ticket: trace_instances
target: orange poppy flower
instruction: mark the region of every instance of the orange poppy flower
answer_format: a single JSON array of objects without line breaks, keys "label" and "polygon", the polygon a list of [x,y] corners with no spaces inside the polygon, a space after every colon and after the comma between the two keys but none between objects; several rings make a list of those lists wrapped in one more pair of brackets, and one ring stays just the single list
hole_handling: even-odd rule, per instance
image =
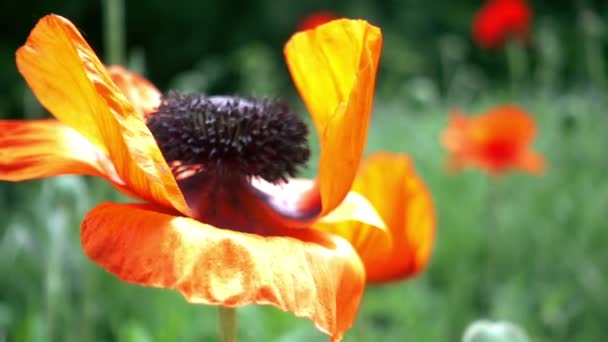
[{"label": "orange poppy flower", "polygon": [[314,227],[339,235],[347,239],[355,248],[365,266],[367,281],[371,283],[381,283],[398,280],[418,273],[425,268],[430,258],[434,243],[436,221],[432,200],[430,194],[421,178],[415,173],[412,161],[406,155],[379,152],[370,156],[363,161],[353,185],[352,190],[362,195],[371,202],[385,223],[392,241],[391,248],[381,247],[385,238],[383,230],[365,228],[366,223],[350,221],[330,224],[322,222],[315,223]]},{"label": "orange poppy flower", "polygon": [[530,29],[532,14],[532,10],[528,4],[522,0],[490,0],[480,8],[473,20],[473,37],[480,47],[485,48],[495,48],[501,46],[509,38],[517,38],[523,41],[527,39]]},{"label": "orange poppy flower", "polygon": [[[145,202],[136,204],[102,203],[87,214],[81,226],[81,242],[88,257],[125,282],[180,291],[189,302],[236,307],[254,303],[270,304],[301,317],[309,317],[317,327],[338,341],[353,323],[366,282],[403,278],[421,271],[428,259],[434,233],[434,215],[429,194],[405,157],[385,154],[367,160],[357,176],[368,128],[382,39],[381,30],[361,20],[337,20],[309,31],[295,34],[285,46],[286,63],[318,131],[321,149],[318,177],[313,181],[298,179],[282,182],[307,155],[301,138],[306,129],[280,105],[223,97],[198,97],[170,93],[164,97],[149,81],[121,67],[105,67],[70,21],[52,14],[41,19],[17,54],[17,67],[38,99],[58,120],[0,121],[0,180],[17,181],[67,174],[102,176],[121,192]],[[384,167],[393,168],[389,176],[379,174]],[[258,153],[237,154],[251,148]],[[194,145],[194,140],[209,145]],[[261,114],[259,108],[271,111]]]},{"label": "orange poppy flower", "polygon": [[460,170],[465,167],[473,166],[483,169],[494,175],[499,175],[510,169],[522,169],[535,174],[541,174],[544,170],[544,162],[542,156],[530,149],[530,145],[536,133],[534,120],[527,112],[520,108],[512,105],[496,107],[485,114],[470,118],[461,113],[452,113],[448,127],[443,133],[442,138],[443,144],[450,154],[449,167],[453,170]]},{"label": "orange poppy flower", "polygon": [[338,19],[336,15],[332,12],[328,11],[318,11],[320,12],[315,12],[305,17],[300,22],[298,26],[298,30],[301,31],[313,29],[323,24],[327,23],[336,19]]}]

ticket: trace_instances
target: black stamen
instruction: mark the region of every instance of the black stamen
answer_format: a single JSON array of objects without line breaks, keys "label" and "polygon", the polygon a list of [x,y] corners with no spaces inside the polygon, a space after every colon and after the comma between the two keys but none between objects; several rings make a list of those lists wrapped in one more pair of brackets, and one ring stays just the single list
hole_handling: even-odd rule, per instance
[{"label": "black stamen", "polygon": [[307,127],[285,102],[267,99],[258,100],[227,96],[215,96],[189,95],[170,92],[164,96],[158,110],[147,117],[147,124],[155,138],[167,162],[174,167],[173,170],[176,174],[191,170],[211,171],[220,173],[237,172],[244,176],[258,176],[270,182],[286,181],[288,176],[294,177],[299,169],[308,159],[310,155],[307,139]]}]

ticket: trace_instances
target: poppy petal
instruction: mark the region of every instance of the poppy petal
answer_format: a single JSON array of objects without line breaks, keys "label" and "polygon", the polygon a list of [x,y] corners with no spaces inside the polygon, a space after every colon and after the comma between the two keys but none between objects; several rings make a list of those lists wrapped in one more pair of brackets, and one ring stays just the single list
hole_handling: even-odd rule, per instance
[{"label": "poppy petal", "polygon": [[449,117],[448,127],[442,133],[441,137],[441,141],[443,146],[450,151],[458,151],[462,149],[464,144],[465,132],[466,128],[469,123],[469,119],[464,113],[458,112],[452,112]]},{"label": "poppy petal", "polygon": [[422,180],[416,175],[409,157],[400,154],[376,153],[364,161],[352,188],[367,198],[375,207],[383,219],[392,238],[390,246],[379,230],[357,222],[346,222],[332,225],[316,224],[315,228],[342,236],[353,245],[364,262],[368,282],[386,282],[414,275],[422,270],[428,262],[432,251],[435,233],[435,215],[431,197]]},{"label": "poppy petal", "polygon": [[479,10],[473,19],[473,25],[472,29],[473,37],[481,48],[495,48],[501,46],[507,39],[512,38],[518,39],[525,42],[528,38],[532,16],[532,9],[525,1],[519,0],[499,0],[495,1],[487,1]]},{"label": "poppy petal", "polygon": [[470,155],[471,152],[467,152],[468,145],[467,142],[467,130],[470,120],[463,112],[452,112],[449,117],[448,127],[442,132],[441,139],[441,143],[449,153],[447,160],[447,167],[449,171],[456,172],[460,171],[465,167],[467,162],[465,156]]},{"label": "poppy petal", "polygon": [[531,142],[536,133],[535,123],[529,113],[518,107],[513,105],[505,105],[494,108],[484,115],[477,116],[471,120],[472,137],[477,144],[485,144],[489,141],[499,139],[508,141],[514,145],[525,146]]},{"label": "poppy petal", "polygon": [[173,207],[186,214],[189,210],[173,176],[145,122],[112,81],[106,70],[88,44],[69,20],[56,15],[47,15],[41,19],[31,33],[25,45],[17,51],[17,67],[38,99],[55,117],[78,132],[110,157],[119,175],[137,195],[144,199]]},{"label": "poppy petal", "polygon": [[297,33],[287,42],[284,51],[290,72],[296,86],[313,119],[319,136],[321,150],[317,182],[311,196],[320,197],[322,208],[322,215],[328,213],[340,204],[349,191],[356,174],[366,142],[372,106],[376,75],[382,44],[382,35],[380,29],[362,20],[354,20],[340,19],[320,26],[315,29]]},{"label": "poppy petal", "polygon": [[144,117],[155,110],[160,104],[162,94],[151,82],[136,73],[130,71],[121,66],[113,65],[106,68],[114,84],[120,89],[137,112]]},{"label": "poppy petal", "polygon": [[265,237],[216,228],[185,217],[177,217],[154,205],[104,203],[93,209],[83,220],[80,239],[88,257],[122,280],[130,283],[179,290],[189,302],[237,307],[249,304],[270,304],[301,317],[309,317],[318,328],[338,340],[354,321],[365,283],[363,266],[356,253],[348,243],[339,237],[309,229],[285,230],[286,236]]},{"label": "poppy petal", "polygon": [[533,151],[524,151],[520,156],[518,162],[519,167],[533,174],[538,175],[542,175],[545,170],[545,165],[544,158],[539,154]]},{"label": "poppy petal", "polygon": [[386,225],[374,206],[369,201],[366,197],[354,191],[350,191],[342,202],[332,211],[327,215],[319,219],[318,222],[331,223],[336,223],[346,221],[356,221],[384,231],[386,230]]},{"label": "poppy petal", "polygon": [[[383,231],[386,227],[382,219],[371,203],[363,196],[353,191],[350,191],[340,205],[328,214],[316,220],[327,223],[335,223],[345,221],[356,221],[368,224]],[[295,206],[294,201],[304,194],[310,191],[315,185],[313,180],[301,178],[290,179],[289,182],[278,185],[257,178],[252,180],[252,185],[257,189],[272,197],[271,205],[280,212],[285,212],[284,208],[292,208]]]},{"label": "poppy petal", "polygon": [[0,179],[10,181],[20,181],[67,174],[90,175],[103,177],[118,186],[124,186],[124,183],[117,174],[113,165],[106,155],[74,130],[56,120],[42,120],[14,121],[12,120],[0,121]]},{"label": "poppy petal", "polygon": [[469,166],[474,166],[484,169],[491,175],[499,176],[506,171],[513,168],[519,168],[535,174],[542,174],[544,167],[544,162],[542,156],[533,151],[530,146],[536,134],[536,127],[533,117],[524,110],[514,105],[501,105],[481,115],[469,118],[462,114],[458,113],[451,115],[449,124],[442,136],[442,143],[449,153],[448,166],[451,170],[457,171]]},{"label": "poppy petal", "polygon": [[313,29],[321,25],[329,22],[338,18],[333,12],[327,11],[320,11],[311,14],[305,17],[298,25],[298,30],[301,31]]}]

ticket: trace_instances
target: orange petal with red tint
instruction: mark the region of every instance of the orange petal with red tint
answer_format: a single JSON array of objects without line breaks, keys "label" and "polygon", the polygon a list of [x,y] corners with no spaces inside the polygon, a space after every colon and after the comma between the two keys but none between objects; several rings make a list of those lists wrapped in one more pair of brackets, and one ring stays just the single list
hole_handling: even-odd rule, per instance
[{"label": "orange petal with red tint", "polygon": [[41,19],[31,33],[25,45],[17,51],[17,64],[19,70],[38,99],[55,117],[75,130],[109,156],[116,168],[118,174],[128,185],[131,190],[143,199],[174,207],[184,213],[189,210],[173,176],[145,122],[112,81],[106,70],[90,47],[75,27],[67,19],[54,15],[48,15]]},{"label": "orange petal with red tint", "polygon": [[464,133],[466,129],[469,122],[469,118],[464,114],[460,112],[454,112],[450,114],[448,126],[442,134],[441,139],[442,145],[447,149],[451,151],[458,151],[463,148],[465,136]]},{"label": "orange petal with red tint", "polygon": [[113,165],[106,155],[74,130],[56,120],[50,119],[49,120],[7,121],[0,121],[0,179],[10,181],[20,181],[67,174],[92,175],[106,178],[113,183],[124,186],[124,182],[119,178]]},{"label": "orange petal with red tint", "polygon": [[104,203],[92,210],[82,224],[81,239],[85,252],[91,259],[124,281],[141,285],[179,290],[191,303],[212,304],[235,307],[251,304],[270,304],[299,316],[310,318],[318,328],[338,340],[354,321],[363,291],[365,279],[363,267],[356,253],[348,243],[339,237],[308,229],[286,230],[287,236],[265,237],[212,227],[189,218],[173,216],[152,205]]},{"label": "orange petal with red tint", "polygon": [[525,111],[517,106],[509,105],[496,107],[485,114],[471,119],[470,128],[473,132],[471,137],[475,143],[479,145],[487,143],[493,140],[505,140],[519,146],[525,146],[531,142],[536,133],[535,123],[530,115]]},{"label": "orange petal with red tint", "polygon": [[297,33],[287,42],[284,51],[289,69],[295,84],[313,119],[319,136],[321,149],[317,184],[310,196],[321,198],[322,215],[328,213],[340,204],[349,191],[356,174],[366,142],[369,123],[372,107],[377,68],[381,52],[382,36],[380,29],[361,20],[351,20],[341,19],[320,26],[315,29]]},{"label": "orange petal with red tint", "polygon": [[536,174],[542,173],[544,169],[544,162],[541,156],[531,150],[530,145],[536,133],[536,128],[532,116],[519,107],[510,105],[496,107],[484,114],[475,117],[469,118],[461,114],[452,114],[448,128],[443,132],[442,142],[444,146],[450,153],[448,164],[451,169],[458,170],[468,166],[475,166],[483,169],[493,175],[499,175],[512,168],[520,168]]},{"label": "orange petal with red tint", "polygon": [[521,154],[517,163],[520,168],[529,172],[536,175],[542,175],[545,170],[545,165],[544,158],[539,154],[533,151],[526,151]]},{"label": "orange petal with red tint", "polygon": [[450,153],[447,162],[448,170],[456,172],[462,170],[466,165],[466,155],[468,154],[467,149],[470,149],[466,136],[468,127],[470,120],[464,113],[458,112],[452,112],[449,117],[448,126],[442,133],[441,138],[441,142],[445,149]]},{"label": "orange petal with red tint", "polygon": [[121,66],[113,65],[106,68],[114,84],[120,89],[137,112],[144,117],[155,110],[160,104],[162,94],[160,92],[151,82],[136,73],[130,71]]},{"label": "orange petal with red tint", "polygon": [[409,158],[405,155],[384,153],[376,153],[365,160],[353,185],[353,189],[367,198],[375,207],[385,222],[392,241],[389,245],[381,232],[365,224],[354,222],[346,222],[335,225],[315,225],[316,228],[342,236],[353,245],[364,262],[368,281],[373,282],[385,282],[411,276],[421,271],[428,263],[433,247],[435,232],[435,214],[431,197],[422,180],[416,175]]}]

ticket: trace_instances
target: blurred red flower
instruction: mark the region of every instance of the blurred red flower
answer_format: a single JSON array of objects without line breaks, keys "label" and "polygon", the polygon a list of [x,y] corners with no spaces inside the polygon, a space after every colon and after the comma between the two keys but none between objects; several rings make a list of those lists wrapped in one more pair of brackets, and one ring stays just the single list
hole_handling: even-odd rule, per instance
[{"label": "blurred red flower", "polygon": [[302,31],[316,28],[317,26],[321,25],[338,18],[333,12],[327,11],[318,11],[320,12],[315,12],[307,16],[302,20],[300,22],[298,26],[298,31]]},{"label": "blurred red flower", "polygon": [[522,169],[534,174],[541,174],[544,170],[544,161],[541,155],[531,149],[530,145],[536,133],[534,120],[528,112],[514,105],[498,106],[484,114],[472,118],[460,113],[452,113],[448,126],[441,137],[443,145],[450,154],[447,166],[452,170],[458,171],[466,167],[477,167],[485,170],[493,175],[499,175],[511,169]]},{"label": "blurred red flower", "polygon": [[472,31],[474,39],[481,48],[495,48],[501,46],[509,38],[514,38],[522,40],[526,40],[530,29],[532,14],[532,8],[523,0],[490,0],[480,8],[473,20],[473,24]]}]

